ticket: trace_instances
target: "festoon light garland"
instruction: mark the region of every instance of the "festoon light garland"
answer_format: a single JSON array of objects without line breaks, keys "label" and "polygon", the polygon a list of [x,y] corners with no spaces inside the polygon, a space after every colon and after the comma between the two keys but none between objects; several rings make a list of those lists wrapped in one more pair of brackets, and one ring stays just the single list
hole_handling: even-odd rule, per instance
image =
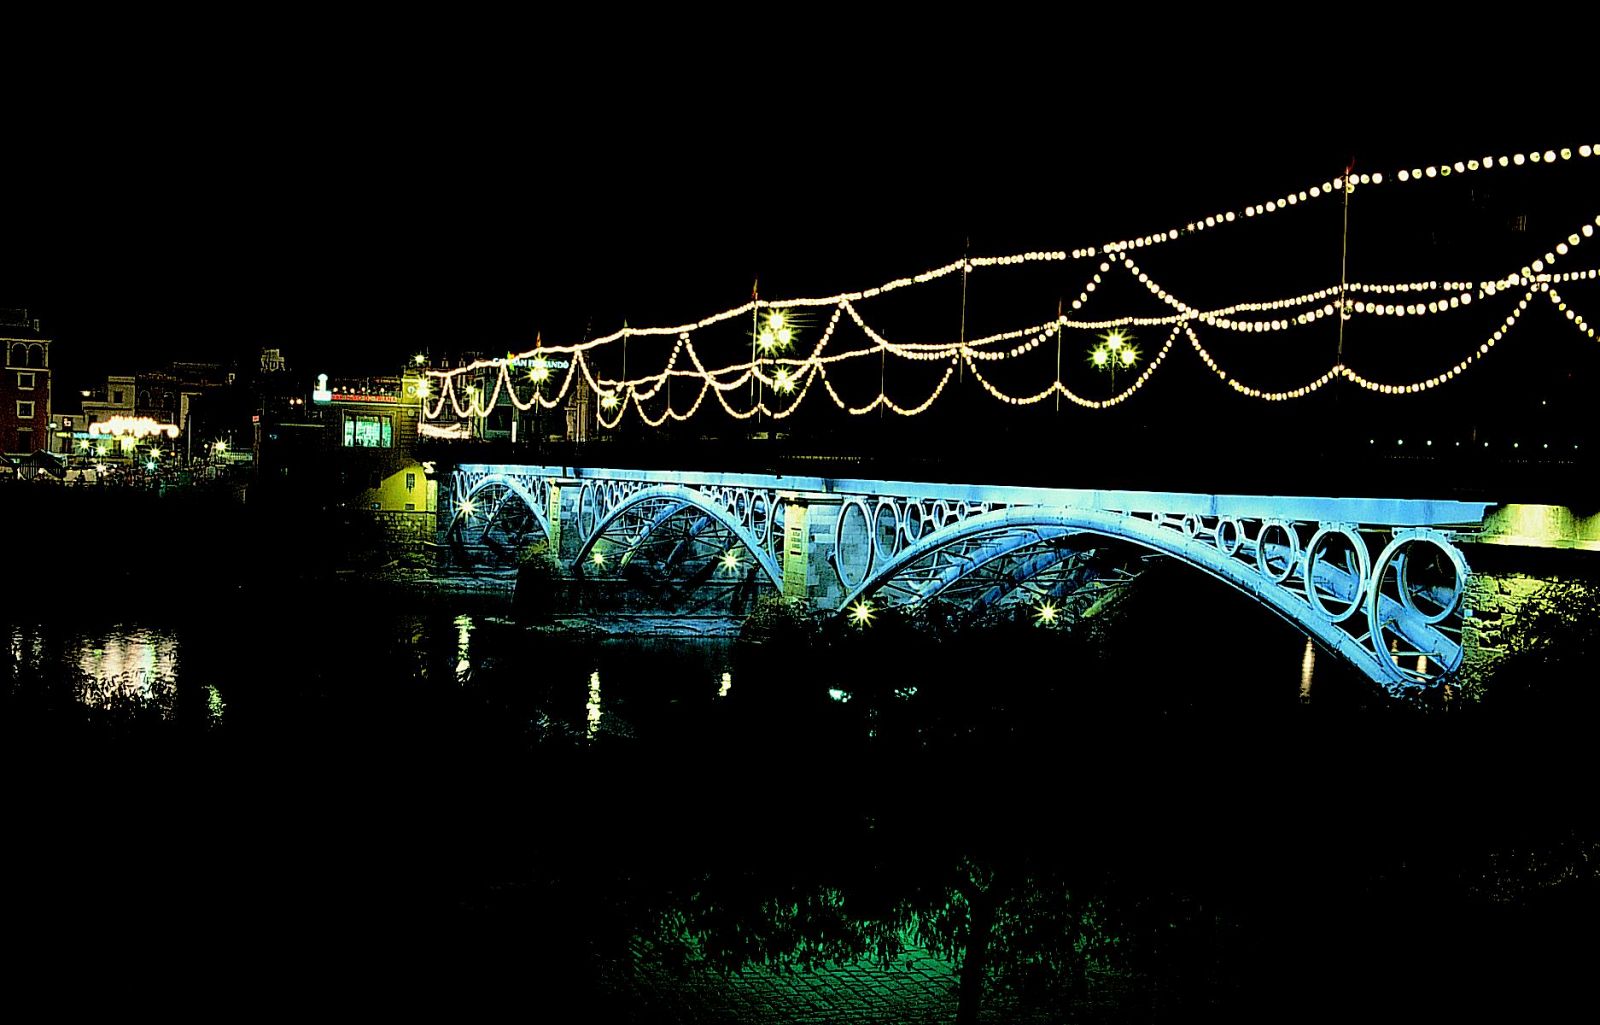
[{"label": "festoon light garland", "polygon": [[[447,404],[456,417],[483,416],[498,404],[502,391],[516,409],[555,408],[564,402],[578,373],[599,397],[598,422],[608,428],[620,424],[630,404],[650,427],[694,417],[710,394],[735,420],[764,415],[781,420],[794,414],[819,379],[834,406],[854,416],[882,408],[910,417],[930,408],[959,369],[967,369],[988,393],[1006,404],[1029,405],[1058,394],[1082,408],[1101,409],[1120,404],[1137,391],[1164,362],[1181,332],[1205,365],[1235,392],[1272,402],[1307,396],[1337,377],[1382,394],[1412,394],[1449,382],[1487,353],[1516,325],[1534,293],[1541,292],[1585,337],[1594,338],[1594,328],[1553,289],[1554,284],[1595,280],[1600,272],[1592,269],[1552,275],[1548,269],[1593,235],[1600,217],[1571,233],[1517,272],[1490,281],[1353,282],[1288,297],[1202,309],[1188,304],[1141,269],[1127,251],[1165,244],[1191,234],[1272,214],[1364,186],[1422,181],[1501,168],[1572,160],[1574,151],[1564,148],[1403,169],[1388,177],[1380,173],[1343,176],[1245,208],[1211,215],[1167,231],[1066,251],[1033,251],[1009,256],[968,258],[865,290],[819,298],[750,301],[682,326],[647,328],[629,327],[574,345],[539,345],[527,352],[427,374],[438,381],[437,400],[423,412],[428,419],[439,419]],[[1522,288],[1515,309],[1475,350],[1442,372],[1407,384],[1378,383],[1340,362],[1303,386],[1282,392],[1250,387],[1222,368],[1196,335],[1194,324],[1242,333],[1277,333],[1339,315],[1342,294],[1345,316],[1414,317],[1440,314]],[[1077,319],[1070,315],[979,338],[931,343],[895,343],[873,328],[860,313],[857,304],[894,291],[985,268],[1095,259],[1100,259],[1070,307],[1080,312],[1113,270],[1127,274],[1175,312],[1167,315]],[[998,386],[978,367],[1019,358],[1054,339],[1059,347],[1063,331],[1104,331],[1133,327],[1171,327],[1162,346],[1129,387],[1102,401],[1072,393],[1058,372],[1043,388],[1014,396]],[[806,358],[767,355],[710,369],[695,349],[693,333],[751,313],[834,306],[826,328]],[[851,405],[828,378],[828,367],[872,357],[889,357],[945,364],[943,373],[926,398],[906,406],[889,397],[886,380],[871,401]],[[587,354],[630,338],[675,335],[673,348],[660,372],[631,378],[597,378]],[[694,379],[699,385],[688,411],[678,412],[669,401],[655,417],[645,407],[676,377]],[[843,313],[847,314],[871,345],[829,352]],[[553,393],[545,395],[551,358],[566,357],[567,369]],[[738,408],[727,396],[754,381],[760,384],[755,402]],[[523,363],[534,386],[523,400],[512,377]],[[462,401],[455,383],[466,374],[477,378]],[[1600,146],[1585,145],[1575,153],[1586,160],[1600,155]]]}]

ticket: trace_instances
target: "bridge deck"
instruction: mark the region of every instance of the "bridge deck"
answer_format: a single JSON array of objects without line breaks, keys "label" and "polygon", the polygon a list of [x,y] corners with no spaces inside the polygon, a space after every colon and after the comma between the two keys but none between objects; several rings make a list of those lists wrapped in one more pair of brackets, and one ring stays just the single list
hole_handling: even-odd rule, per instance
[{"label": "bridge deck", "polygon": [[866,495],[1009,505],[1036,505],[1107,512],[1259,518],[1473,529],[1481,526],[1491,502],[1318,496],[1233,495],[1127,490],[1072,489],[896,481],[708,471],[614,469],[589,467],[464,463],[459,467],[466,472],[545,475],[570,481],[598,480],[708,487],[735,487],[814,495]]}]

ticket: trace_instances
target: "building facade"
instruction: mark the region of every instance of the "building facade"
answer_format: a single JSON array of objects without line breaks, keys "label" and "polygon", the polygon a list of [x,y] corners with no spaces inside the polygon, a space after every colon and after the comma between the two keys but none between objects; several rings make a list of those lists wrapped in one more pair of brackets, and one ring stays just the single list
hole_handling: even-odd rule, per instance
[{"label": "building facade", "polygon": [[255,417],[256,480],[263,493],[278,491],[321,495],[332,504],[365,514],[378,523],[392,543],[417,548],[434,538],[438,487],[415,456],[421,412],[420,375],[335,379],[318,375],[307,404],[301,397],[278,394],[266,397]]},{"label": "building facade", "polygon": [[19,455],[51,450],[51,380],[49,362],[50,341],[41,334],[38,320],[30,319],[26,310],[0,310],[0,344],[4,351],[4,370],[0,377],[0,452]]}]

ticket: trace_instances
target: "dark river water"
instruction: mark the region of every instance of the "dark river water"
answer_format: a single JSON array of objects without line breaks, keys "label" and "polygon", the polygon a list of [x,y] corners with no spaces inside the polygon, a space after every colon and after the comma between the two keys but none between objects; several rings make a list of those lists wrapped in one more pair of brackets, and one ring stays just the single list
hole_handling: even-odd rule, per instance
[{"label": "dark river water", "polygon": [[7,884],[12,960],[41,991],[239,1011],[325,1000],[343,1008],[484,1013],[511,1004],[539,1020],[714,1021],[952,1021],[974,921],[988,922],[983,1021],[1172,1020],[1326,1010],[1387,1014],[1500,1000],[1526,1011],[1569,991],[1594,953],[1595,857],[1589,766],[1452,713],[1399,708],[1245,602],[1156,581],[1115,621],[1085,637],[1018,624],[939,638],[888,621],[865,631],[762,618],[745,638],[620,637],[518,623],[506,602],[348,585],[288,597],[244,592],[178,609],[93,601],[69,615],[0,619],[0,688],[10,796]]}]

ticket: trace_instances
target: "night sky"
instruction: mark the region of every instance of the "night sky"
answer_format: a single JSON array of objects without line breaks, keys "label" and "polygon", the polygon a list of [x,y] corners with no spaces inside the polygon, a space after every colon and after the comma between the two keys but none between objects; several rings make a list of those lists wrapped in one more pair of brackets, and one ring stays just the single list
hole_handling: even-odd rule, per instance
[{"label": "night sky", "polygon": [[[1334,101],[1322,56],[1287,48],[1179,59],[1168,45],[1154,65],[1103,66],[1021,49],[1034,29],[1018,24],[910,47],[855,35],[790,43],[762,32],[747,58],[599,39],[500,40],[486,27],[433,40],[423,28],[345,26],[324,38],[293,25],[234,26],[282,45],[248,52],[224,46],[197,58],[174,42],[60,66],[32,54],[42,78],[20,93],[5,166],[8,228],[0,264],[0,305],[28,307],[58,344],[54,363],[69,382],[179,358],[228,359],[278,344],[296,368],[382,369],[415,351],[500,353],[617,328],[691,320],[745,300],[759,274],[763,296],[827,293],[870,285],[973,254],[1074,247],[1153,229],[1333,177],[1350,158],[1371,171],[1508,149],[1600,142],[1554,98],[1534,105],[1496,80],[1418,70],[1396,78],[1385,63],[1345,65],[1347,103]],[[1335,274],[1336,241],[1319,236],[1328,273]]]}]

